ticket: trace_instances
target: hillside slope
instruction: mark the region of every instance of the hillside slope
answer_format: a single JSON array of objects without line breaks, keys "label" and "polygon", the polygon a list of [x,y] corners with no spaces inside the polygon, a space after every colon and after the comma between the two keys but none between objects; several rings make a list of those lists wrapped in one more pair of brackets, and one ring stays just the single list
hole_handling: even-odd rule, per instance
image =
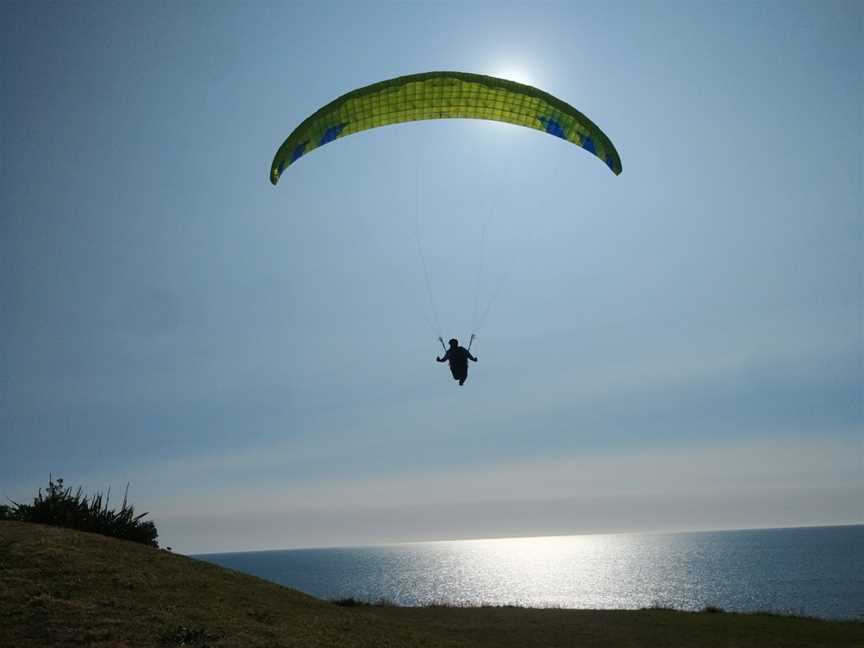
[{"label": "hillside slope", "polygon": [[366,648],[394,646],[469,646],[463,641],[429,637],[406,622],[383,619],[325,602],[285,587],[176,554],[102,536],[48,526],[5,521],[0,523],[0,647],[19,648],[42,646],[143,647],[183,645],[244,648],[284,646]]}]

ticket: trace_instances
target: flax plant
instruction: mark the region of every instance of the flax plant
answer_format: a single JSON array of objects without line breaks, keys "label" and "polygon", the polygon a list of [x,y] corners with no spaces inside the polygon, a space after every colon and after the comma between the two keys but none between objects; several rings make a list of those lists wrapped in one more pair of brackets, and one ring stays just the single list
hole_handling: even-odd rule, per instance
[{"label": "flax plant", "polygon": [[141,543],[154,547],[158,547],[156,527],[152,521],[142,521],[148,512],[136,515],[134,511],[134,506],[128,503],[128,482],[120,509],[116,510],[109,508],[110,494],[110,487],[104,496],[100,491],[90,496],[85,495],[80,485],[74,493],[71,487],[64,487],[63,478],[53,480],[53,476],[49,476],[49,484],[45,493],[40,489],[32,504],[21,504],[10,500],[12,507],[2,507],[0,517],[8,519],[31,522],[76,529]]}]

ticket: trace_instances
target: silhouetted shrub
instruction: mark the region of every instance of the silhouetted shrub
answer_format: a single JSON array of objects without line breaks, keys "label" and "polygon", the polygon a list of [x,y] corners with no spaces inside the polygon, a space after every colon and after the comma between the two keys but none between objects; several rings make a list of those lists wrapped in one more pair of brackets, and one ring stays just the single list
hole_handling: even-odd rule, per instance
[{"label": "silhouetted shrub", "polygon": [[372,605],[371,603],[351,597],[347,597],[345,598],[331,599],[332,603],[338,606],[347,607],[367,607]]},{"label": "silhouetted shrub", "polygon": [[154,547],[158,547],[157,537],[158,533],[153,521],[141,521],[148,513],[135,515],[133,506],[127,503],[128,483],[120,510],[109,509],[110,488],[105,497],[100,493],[90,496],[83,495],[81,486],[73,495],[71,487],[64,488],[63,479],[59,478],[55,481],[49,475],[49,484],[45,495],[40,488],[31,505],[12,502],[13,507],[5,507],[5,518],[76,529],[141,543]]},{"label": "silhouetted shrub", "polygon": [[330,599],[330,602],[338,606],[345,607],[398,607],[397,602],[382,597],[375,601],[368,601],[350,597],[346,598]]}]

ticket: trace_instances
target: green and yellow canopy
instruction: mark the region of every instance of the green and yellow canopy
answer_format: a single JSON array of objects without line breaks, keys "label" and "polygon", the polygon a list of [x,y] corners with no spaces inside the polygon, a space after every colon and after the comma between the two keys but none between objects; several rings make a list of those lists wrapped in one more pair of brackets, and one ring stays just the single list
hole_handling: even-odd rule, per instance
[{"label": "green and yellow canopy", "polygon": [[457,72],[429,72],[390,79],[348,92],[321,108],[302,122],[288,137],[277,151],[270,170],[270,180],[275,185],[285,169],[305,154],[338,138],[376,127],[416,120],[453,118],[486,119],[528,127],[559,137],[585,149],[603,161],[617,176],[622,170],[620,158],[610,139],[587,117],[565,102],[537,88],[512,81],[489,76]]}]

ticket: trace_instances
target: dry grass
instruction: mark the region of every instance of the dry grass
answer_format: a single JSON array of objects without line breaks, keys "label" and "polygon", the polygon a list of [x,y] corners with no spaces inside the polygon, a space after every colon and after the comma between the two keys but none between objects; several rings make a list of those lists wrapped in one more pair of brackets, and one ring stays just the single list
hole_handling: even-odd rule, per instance
[{"label": "dry grass", "polygon": [[354,614],[349,610],[266,581],[143,545],[82,532],[34,524],[0,521],[0,647],[7,648],[86,646],[95,648],[197,646],[250,648],[261,647],[391,647],[468,646],[463,641],[432,638],[407,622]]},{"label": "dry grass", "polygon": [[692,647],[864,646],[864,624],[832,622],[774,616],[678,612],[666,610],[608,611],[544,610],[516,608],[460,608],[456,607],[402,608],[391,606],[338,606],[262,580],[139,544],[76,531],[16,522],[0,522],[0,647],[7,648],[86,646],[95,648],[192,646],[216,648],[337,647],[493,647],[497,648],[635,646]]}]

